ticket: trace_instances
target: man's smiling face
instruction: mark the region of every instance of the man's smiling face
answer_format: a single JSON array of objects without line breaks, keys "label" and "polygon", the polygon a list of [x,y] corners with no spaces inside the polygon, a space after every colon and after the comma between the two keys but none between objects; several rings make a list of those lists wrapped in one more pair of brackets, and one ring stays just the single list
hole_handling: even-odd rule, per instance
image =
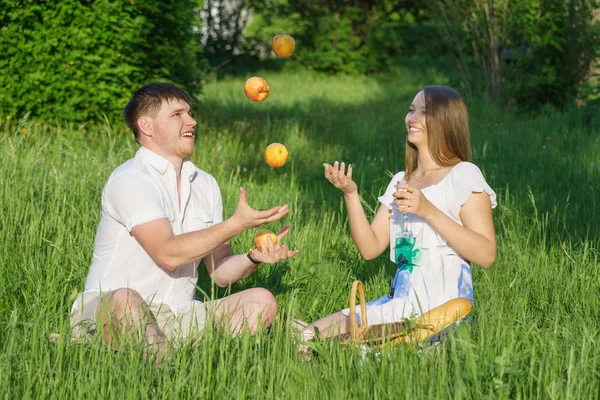
[{"label": "man's smiling face", "polygon": [[153,141],[163,157],[168,158],[173,157],[182,158],[186,158],[192,155],[195,149],[194,145],[196,121],[191,117],[191,109],[188,103],[183,100],[173,99],[162,103],[160,108],[154,118],[150,118],[153,132]]}]

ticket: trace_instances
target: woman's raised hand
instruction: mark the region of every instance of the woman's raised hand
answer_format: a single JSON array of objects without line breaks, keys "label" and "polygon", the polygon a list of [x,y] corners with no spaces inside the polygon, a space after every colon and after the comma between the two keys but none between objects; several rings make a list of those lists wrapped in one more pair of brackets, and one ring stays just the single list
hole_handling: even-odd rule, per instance
[{"label": "woman's raised hand", "polygon": [[357,191],[357,187],[356,183],[352,179],[352,175],[353,169],[352,164],[348,165],[347,171],[345,171],[345,164],[343,161],[341,164],[336,160],[333,165],[326,163],[323,164],[324,168],[324,175],[327,180],[332,183],[335,187],[339,189],[345,194],[349,194],[353,192]]}]

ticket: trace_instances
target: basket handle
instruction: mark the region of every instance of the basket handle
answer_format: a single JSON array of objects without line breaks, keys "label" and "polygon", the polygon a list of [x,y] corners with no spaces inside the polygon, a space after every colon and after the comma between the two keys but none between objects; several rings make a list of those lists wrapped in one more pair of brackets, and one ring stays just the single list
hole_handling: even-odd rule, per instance
[{"label": "basket handle", "polygon": [[[361,280],[355,280],[353,283],[350,294],[350,339],[354,341],[358,340],[361,333],[365,330],[368,325],[367,320],[366,305],[363,286]],[[356,293],[358,289],[360,303],[361,307],[361,315],[362,323],[360,329],[357,325],[356,316]]]},{"label": "basket handle", "polygon": [[436,329],[434,325],[432,324],[423,324],[417,323],[415,326],[416,329],[422,329],[430,331],[434,333],[436,332]]}]

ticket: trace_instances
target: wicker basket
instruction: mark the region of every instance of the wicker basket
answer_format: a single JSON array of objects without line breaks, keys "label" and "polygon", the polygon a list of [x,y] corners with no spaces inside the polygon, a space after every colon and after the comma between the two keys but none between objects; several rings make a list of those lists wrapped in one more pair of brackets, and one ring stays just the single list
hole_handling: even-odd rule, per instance
[{"label": "wicker basket", "polygon": [[[372,325],[368,324],[366,305],[363,286],[361,281],[357,280],[353,283],[350,295],[350,331],[337,337],[344,344],[364,344],[374,346],[382,346],[386,344],[398,345],[402,343],[413,345],[421,343],[445,332],[452,326],[466,317],[472,309],[472,303],[466,298],[456,298],[433,309],[416,318],[416,320]],[[362,323],[359,327],[356,318],[356,297],[358,292],[360,302]]]}]

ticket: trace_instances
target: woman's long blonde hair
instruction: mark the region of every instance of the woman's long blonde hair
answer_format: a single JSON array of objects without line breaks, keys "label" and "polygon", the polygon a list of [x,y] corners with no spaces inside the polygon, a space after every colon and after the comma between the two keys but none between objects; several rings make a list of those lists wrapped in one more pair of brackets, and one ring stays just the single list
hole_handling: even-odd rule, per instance
[{"label": "woman's long blonde hair", "polygon": [[[462,161],[471,161],[471,151],[468,116],[467,108],[461,96],[456,90],[443,86],[426,86],[422,89],[425,99],[427,139],[429,152],[434,161],[442,167],[453,166]],[[417,167],[418,159],[418,153],[416,147],[407,140],[405,155],[405,176],[409,179]]]}]

